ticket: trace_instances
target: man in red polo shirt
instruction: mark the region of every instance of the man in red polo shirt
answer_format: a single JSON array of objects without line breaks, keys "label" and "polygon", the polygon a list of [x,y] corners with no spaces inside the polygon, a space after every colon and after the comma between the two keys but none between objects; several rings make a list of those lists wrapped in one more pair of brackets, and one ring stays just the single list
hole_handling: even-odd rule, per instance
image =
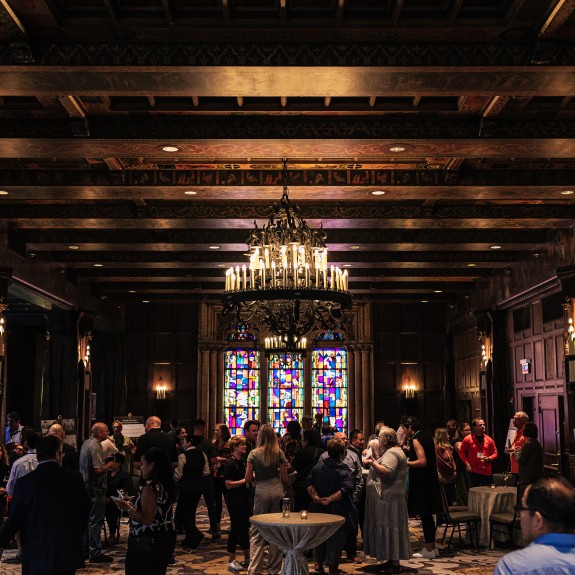
[{"label": "man in red polo shirt", "polygon": [[527,413],[519,411],[514,416],[513,421],[516,431],[510,447],[506,448],[506,452],[510,454],[511,472],[513,474],[518,475],[519,471],[519,467],[517,459],[517,454],[521,449],[525,442],[525,438],[523,434],[525,424],[529,419]]},{"label": "man in red polo shirt", "polygon": [[473,420],[472,425],[472,433],[463,439],[459,452],[460,459],[463,461],[469,474],[471,487],[486,486],[490,486],[492,482],[492,463],[498,456],[496,445],[492,438],[488,436],[485,432],[486,427],[483,419],[479,418]]}]

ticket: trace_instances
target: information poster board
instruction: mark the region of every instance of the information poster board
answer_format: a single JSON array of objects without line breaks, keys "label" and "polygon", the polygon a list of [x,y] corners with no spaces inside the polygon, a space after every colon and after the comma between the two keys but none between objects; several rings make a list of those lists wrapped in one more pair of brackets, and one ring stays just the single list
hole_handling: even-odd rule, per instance
[{"label": "information poster board", "polygon": [[64,442],[69,444],[76,448],[77,446],[77,439],[76,420],[73,418],[64,418],[60,420],[55,418],[51,419],[41,420],[41,431],[43,435],[46,435],[51,425],[55,423],[60,423],[64,429],[65,437]]},{"label": "information poster board", "polygon": [[132,439],[136,439],[145,433],[144,420],[144,416],[134,416],[129,414],[122,416],[115,416],[113,421],[118,421],[123,425],[122,434],[126,437]]}]

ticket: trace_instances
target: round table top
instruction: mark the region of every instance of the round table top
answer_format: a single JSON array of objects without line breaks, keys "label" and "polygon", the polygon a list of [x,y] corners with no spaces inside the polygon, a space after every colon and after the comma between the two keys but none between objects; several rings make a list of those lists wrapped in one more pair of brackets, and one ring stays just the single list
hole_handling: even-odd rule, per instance
[{"label": "round table top", "polygon": [[498,486],[496,487],[482,486],[480,487],[474,487],[469,489],[469,493],[470,492],[481,494],[481,493],[486,494],[511,493],[516,492],[516,487],[512,486]]},{"label": "round table top", "polygon": [[250,517],[250,521],[256,525],[287,526],[321,525],[337,523],[343,523],[346,519],[340,515],[321,513],[312,513],[308,512],[306,519],[301,519],[301,512],[292,512],[289,517],[284,517],[282,513],[272,513],[255,515]]}]

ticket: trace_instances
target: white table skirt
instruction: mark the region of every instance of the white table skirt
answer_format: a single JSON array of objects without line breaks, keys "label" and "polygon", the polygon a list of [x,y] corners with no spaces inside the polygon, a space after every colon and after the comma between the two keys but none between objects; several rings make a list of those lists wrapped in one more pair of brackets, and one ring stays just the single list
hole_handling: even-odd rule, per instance
[{"label": "white table skirt", "polygon": [[250,518],[251,523],[256,526],[263,538],[267,541],[276,545],[284,551],[285,555],[284,567],[282,571],[283,575],[305,575],[309,574],[308,561],[302,552],[316,547],[332,536],[345,521],[342,516],[322,513],[308,513],[307,519],[301,519],[299,512],[293,512],[290,517],[284,518],[282,513],[275,513],[256,515]]}]

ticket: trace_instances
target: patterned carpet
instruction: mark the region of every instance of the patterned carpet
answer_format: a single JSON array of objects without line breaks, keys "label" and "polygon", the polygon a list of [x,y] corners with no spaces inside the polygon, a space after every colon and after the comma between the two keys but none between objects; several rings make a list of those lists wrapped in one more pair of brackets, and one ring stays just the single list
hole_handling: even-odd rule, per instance
[{"label": "patterned carpet", "polygon": [[[450,551],[438,544],[441,556],[435,560],[421,559],[413,559],[409,561],[402,561],[402,573],[424,575],[450,575],[454,574],[477,575],[492,575],[495,564],[507,551],[466,548],[461,549],[457,547],[456,537],[453,538],[455,543]],[[222,539],[212,542],[207,532],[209,525],[203,501],[198,510],[198,526],[207,535],[197,552],[188,552],[176,546],[176,564],[169,567],[167,575],[218,575],[227,573],[226,534],[230,524],[226,515],[222,520]],[[127,534],[127,520],[122,520],[120,544],[107,548],[103,551],[115,558],[113,563],[105,565],[87,564],[86,568],[78,571],[78,575],[100,575],[123,573]],[[374,562],[371,558],[365,558],[362,564],[349,563],[345,561],[339,566],[346,574],[368,575]],[[16,554],[16,550],[6,549],[0,568],[1,575],[21,575],[21,566],[9,562]],[[422,533],[419,521],[410,521],[411,544],[414,552],[422,548]],[[438,539],[443,534],[442,527],[438,532]],[[310,561],[310,570],[313,574],[313,563]],[[242,553],[238,553],[238,559],[243,559]],[[184,536],[178,536],[179,541]],[[248,572],[243,570],[242,575]]]}]

